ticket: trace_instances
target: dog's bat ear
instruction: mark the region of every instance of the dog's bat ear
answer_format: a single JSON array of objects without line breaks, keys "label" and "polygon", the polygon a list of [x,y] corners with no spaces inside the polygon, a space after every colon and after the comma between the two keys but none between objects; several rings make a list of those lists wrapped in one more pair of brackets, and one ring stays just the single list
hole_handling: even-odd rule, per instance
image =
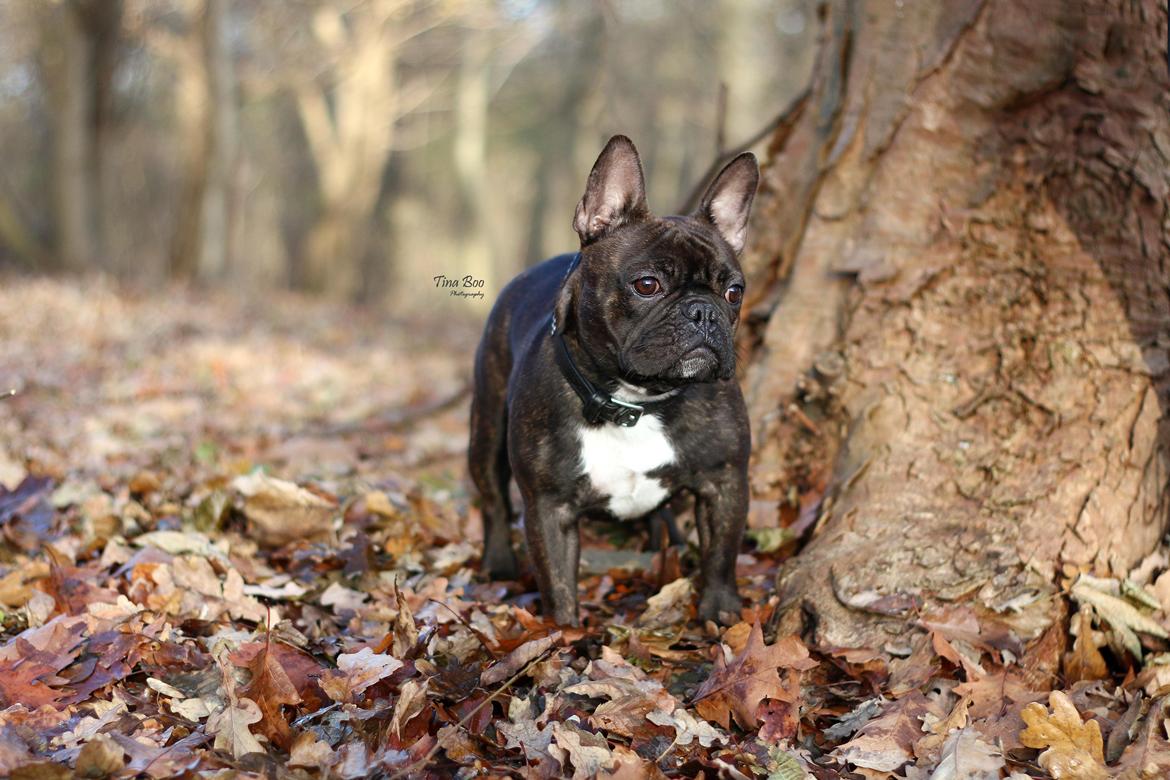
[{"label": "dog's bat ear", "polygon": [[617,135],[611,138],[595,163],[589,176],[585,193],[577,207],[574,219],[574,228],[580,237],[582,245],[593,242],[617,226],[646,216],[645,184],[641,163],[636,149],[630,139],[623,135]]},{"label": "dog's bat ear", "polygon": [[751,207],[759,183],[759,169],[755,156],[748,151],[735,158],[723,168],[706,190],[694,215],[711,223],[737,255],[743,250]]}]

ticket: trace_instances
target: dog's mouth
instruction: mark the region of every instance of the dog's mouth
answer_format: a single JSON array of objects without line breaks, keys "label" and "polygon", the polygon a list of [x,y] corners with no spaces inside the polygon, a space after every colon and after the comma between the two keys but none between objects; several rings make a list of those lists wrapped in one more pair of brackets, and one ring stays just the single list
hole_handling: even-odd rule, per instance
[{"label": "dog's mouth", "polygon": [[672,359],[657,366],[642,366],[642,371],[634,370],[627,372],[626,379],[633,384],[659,391],[694,383],[711,381],[719,377],[727,376],[733,368],[729,370],[716,347],[705,342],[700,342],[689,347]]},{"label": "dog's mouth", "polygon": [[680,379],[694,380],[704,379],[713,375],[718,371],[719,361],[718,355],[713,348],[704,343],[696,346],[683,354],[677,362],[675,371]]}]

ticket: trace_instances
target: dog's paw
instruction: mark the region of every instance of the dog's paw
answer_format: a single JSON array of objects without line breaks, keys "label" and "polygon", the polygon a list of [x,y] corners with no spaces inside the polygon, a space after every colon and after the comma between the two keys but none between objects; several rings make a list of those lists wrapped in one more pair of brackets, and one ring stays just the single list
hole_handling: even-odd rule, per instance
[{"label": "dog's paw", "polygon": [[698,607],[698,616],[701,621],[712,620],[723,625],[730,625],[739,622],[742,601],[734,589],[724,586],[712,586],[704,589]]}]

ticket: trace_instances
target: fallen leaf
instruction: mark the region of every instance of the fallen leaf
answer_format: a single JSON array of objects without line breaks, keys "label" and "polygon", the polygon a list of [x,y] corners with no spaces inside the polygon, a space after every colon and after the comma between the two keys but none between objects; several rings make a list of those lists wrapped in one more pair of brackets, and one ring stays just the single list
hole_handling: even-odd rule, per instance
[{"label": "fallen leaf", "polygon": [[665,780],[666,776],[652,761],[644,759],[633,750],[623,745],[615,745],[612,755],[615,763],[612,770],[601,773],[597,776],[599,780]]},{"label": "fallen leaf", "polygon": [[978,732],[970,728],[964,728],[950,734],[943,746],[940,760],[931,776],[931,780],[998,780],[1006,763],[1001,751],[980,739]]},{"label": "fallen leaf", "polygon": [[176,699],[181,699],[185,698],[185,694],[167,683],[154,677],[149,677],[146,681],[148,687],[157,692]]},{"label": "fallen leaf", "polygon": [[243,692],[244,696],[256,702],[261,714],[258,730],[281,749],[288,749],[292,741],[292,734],[282,707],[299,704],[301,698],[277,656],[271,652],[271,631],[268,631],[268,640],[247,667],[251,673],[251,680]]},{"label": "fallen leaf", "polygon": [[192,721],[199,721],[218,711],[223,705],[223,701],[206,698],[189,698],[187,699],[169,701],[169,707],[174,713]]},{"label": "fallen leaf", "polygon": [[27,763],[33,759],[33,755],[24,739],[22,739],[13,726],[6,723],[0,726],[0,773],[4,776],[10,776],[15,769]]},{"label": "fallen leaf", "polygon": [[1083,680],[1092,680],[1107,679],[1108,669],[1105,660],[1095,644],[1091,623],[1089,607],[1082,607],[1078,613],[1078,632],[1071,651],[1064,656],[1064,671],[1066,680],[1070,685]]},{"label": "fallen leaf", "polygon": [[598,775],[601,771],[612,769],[616,763],[605,737],[581,729],[571,718],[570,720],[552,723],[554,744],[550,746],[550,750],[564,768],[567,759],[573,766],[572,780],[584,780]]},{"label": "fallen leaf", "polygon": [[365,594],[346,587],[338,583],[334,582],[322,592],[318,600],[322,606],[331,608],[334,612],[341,614],[347,612],[356,612],[361,609],[369,597]]},{"label": "fallen leaf", "polygon": [[699,714],[729,728],[729,712],[741,727],[753,730],[757,725],[756,713],[763,698],[785,699],[791,696],[780,680],[779,669],[802,671],[815,667],[817,663],[809,658],[807,648],[794,636],[783,637],[770,646],[764,644],[762,629],[757,621],[753,626],[743,651],[730,664],[719,654],[712,673],[697,691],[694,698]]},{"label": "fallen leaf", "polygon": [[858,705],[850,712],[839,718],[837,722],[824,731],[824,736],[832,742],[839,742],[846,739],[854,734],[863,726],[880,712],[883,701],[879,696],[866,700]]},{"label": "fallen leaf", "polygon": [[1140,688],[1134,694],[1130,704],[1126,711],[1113,725],[1106,740],[1104,757],[1107,764],[1113,764],[1117,762],[1125,750],[1135,740],[1137,728],[1145,722],[1143,718],[1149,709],[1149,701],[1143,697]]},{"label": "fallen leaf", "polygon": [[393,634],[392,653],[398,657],[406,657],[414,648],[418,641],[419,633],[412,613],[401,590],[395,586],[395,595],[398,609],[393,626]]},{"label": "fallen leaf", "polygon": [[78,755],[75,767],[75,775],[80,778],[103,778],[119,772],[124,768],[124,752],[121,746],[109,736],[104,734],[98,734],[83,746]]},{"label": "fallen leaf", "polygon": [[390,729],[396,736],[401,737],[403,728],[416,716],[421,712],[427,704],[427,683],[411,679],[402,684],[399,697],[395,705],[390,725]]},{"label": "fallen leaf", "polygon": [[656,710],[651,712],[646,716],[649,721],[658,725],[672,728],[677,732],[674,740],[676,744],[685,746],[696,740],[704,747],[710,747],[716,742],[728,742],[727,736],[704,720],[697,719],[686,710],[681,707],[670,713],[666,713]]},{"label": "fallen leaf", "polygon": [[521,749],[540,752],[547,751],[554,737],[551,724],[546,723],[543,727],[538,727],[532,717],[528,716],[500,722],[495,724],[496,731],[505,737],[505,748],[510,750]]},{"label": "fallen leaf", "polygon": [[388,677],[403,666],[403,662],[390,655],[374,653],[370,648],[364,648],[356,653],[342,654],[337,657],[337,669],[327,671],[321,676],[320,684],[328,696],[335,701],[345,703],[382,679]]},{"label": "fallen leaf", "polygon": [[1020,741],[1025,746],[1043,750],[1038,759],[1040,765],[1057,778],[1073,778],[1077,780],[1095,780],[1108,777],[1103,761],[1103,742],[1099,724],[1092,720],[1084,723],[1069,697],[1061,691],[1052,691],[1049,697],[1052,713],[1040,703],[1031,703],[1022,710],[1022,717],[1027,726],[1020,734]]},{"label": "fallen leaf", "polygon": [[239,758],[249,753],[264,753],[263,748],[250,731],[249,726],[260,721],[262,716],[260,709],[255,701],[245,698],[238,698],[227,703],[224,709],[211,715],[206,724],[206,733],[215,736],[214,748],[230,751],[234,757]]},{"label": "fallen leaf", "polygon": [[832,755],[840,761],[857,767],[883,772],[893,772],[914,758],[913,747],[923,736],[921,727],[923,716],[929,712],[929,705],[925,697],[918,691],[914,691],[884,708],[881,714],[864,725],[851,740],[833,751]]},{"label": "fallen leaf", "polygon": [[18,608],[26,604],[33,595],[34,591],[30,584],[49,575],[49,564],[44,561],[35,561],[15,567],[7,574],[0,578],[0,605],[10,608]]},{"label": "fallen leaf", "polygon": [[325,770],[337,761],[337,754],[328,744],[320,740],[313,731],[306,731],[297,735],[292,743],[288,762],[290,766],[298,766]]},{"label": "fallen leaf", "polygon": [[335,505],[320,496],[289,481],[278,479],[258,471],[232,480],[232,487],[245,498],[243,511],[255,540],[263,546],[278,547],[293,541],[317,538],[327,534],[333,529],[333,521],[337,510]]},{"label": "fallen leaf", "polygon": [[138,535],[132,540],[134,544],[140,547],[153,547],[174,555],[193,554],[213,558],[224,558],[223,553],[213,545],[207,536],[201,533],[161,530]]},{"label": "fallen leaf", "polygon": [[[1162,638],[1170,637],[1162,626],[1124,599],[1102,590],[1106,586],[1094,579],[1083,576],[1072,586],[1071,594],[1078,602],[1093,606],[1097,613],[1118,635],[1123,645],[1136,660],[1140,661],[1142,657],[1142,648],[1137,633],[1143,633]],[[1120,584],[1116,585],[1120,593]]]},{"label": "fallen leaf", "polygon": [[741,621],[725,630],[720,640],[729,647],[733,653],[738,654],[742,652],[746,646],[752,631],[752,624],[750,623]]},{"label": "fallen leaf", "polygon": [[694,587],[690,580],[686,577],[677,579],[661,588],[659,592],[647,600],[646,609],[636,622],[640,628],[654,629],[666,628],[687,621],[692,613],[694,594]]},{"label": "fallen leaf", "polygon": [[481,676],[481,684],[487,686],[497,684],[513,676],[535,659],[542,655],[549,649],[559,643],[562,636],[561,632],[557,631],[546,636],[523,643],[484,672]]},{"label": "fallen leaf", "polygon": [[368,750],[364,742],[357,741],[344,743],[338,752],[338,762],[336,766],[336,774],[344,780],[353,780],[370,776],[371,768]]}]

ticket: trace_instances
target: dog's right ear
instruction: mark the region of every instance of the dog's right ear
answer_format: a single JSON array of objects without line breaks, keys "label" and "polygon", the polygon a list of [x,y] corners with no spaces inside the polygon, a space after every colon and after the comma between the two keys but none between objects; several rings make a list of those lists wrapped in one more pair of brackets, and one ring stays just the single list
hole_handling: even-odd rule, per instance
[{"label": "dog's right ear", "polygon": [[593,242],[619,225],[634,221],[647,215],[644,177],[638,153],[631,140],[622,134],[611,138],[595,163],[589,176],[585,193],[577,207],[573,225],[583,245]]}]

